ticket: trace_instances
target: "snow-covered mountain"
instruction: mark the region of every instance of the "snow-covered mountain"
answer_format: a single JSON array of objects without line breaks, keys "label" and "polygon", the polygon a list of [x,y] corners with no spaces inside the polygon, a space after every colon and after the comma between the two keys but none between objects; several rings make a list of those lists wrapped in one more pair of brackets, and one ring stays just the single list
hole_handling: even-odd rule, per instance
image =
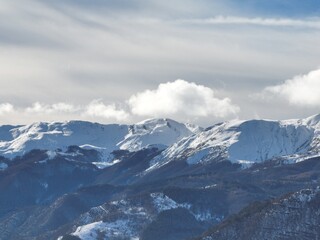
[{"label": "snow-covered mountain", "polygon": [[202,131],[201,127],[191,124],[186,123],[186,124],[181,123],[168,119],[150,119],[138,123],[134,125],[129,126],[129,131],[126,135],[122,141],[117,144],[120,148],[125,150],[134,151],[139,150],[149,145],[165,145],[161,147],[167,147],[182,139],[183,138]]},{"label": "snow-covered mountain", "polygon": [[115,150],[123,149],[124,150],[134,151],[139,150],[150,145],[155,145],[163,148],[171,145],[177,141],[194,133],[200,132],[201,128],[197,126],[189,124],[184,124],[168,119],[151,119],[132,125],[126,125],[110,124],[106,125],[95,123],[80,121],[54,122],[48,123],[41,122],[23,126],[0,126],[0,155],[11,158],[25,153],[33,149],[53,150],[64,149],[69,146],[74,145],[87,149],[95,149],[103,152],[107,154]]},{"label": "snow-covered mountain", "polygon": [[165,150],[151,161],[148,171],[159,168],[169,162],[176,160],[185,160],[189,164],[204,163],[210,161],[225,160],[245,164],[263,161],[279,157],[284,157],[291,160],[299,157],[299,161],[303,156],[318,155],[320,143],[320,114],[308,118],[278,121],[270,120],[254,120],[244,121],[236,120],[220,123],[204,130],[196,125],[179,123],[169,119],[149,119],[133,125],[103,124],[79,121],[58,122],[46,123],[41,122],[23,126],[0,126],[0,155],[10,158],[26,153],[33,149],[39,149],[55,151],[59,149],[64,150],[69,146],[75,145],[85,149],[95,149],[101,153],[105,161],[112,160],[111,151],[120,150],[137,151],[149,146],[153,146]]},{"label": "snow-covered mountain", "polygon": [[195,134],[181,140],[165,150],[151,161],[149,171],[160,167],[171,161],[178,160],[186,160],[188,164],[192,164],[203,163],[214,160],[231,160],[229,161],[245,164],[250,164],[256,162],[260,162],[279,157],[286,157],[289,159],[294,159],[298,153],[300,159],[304,155],[315,155],[319,153],[320,131],[320,115],[316,115],[305,119],[287,120],[282,121],[264,120],[258,120],[240,121],[236,120],[217,124],[197,134]]},{"label": "snow-covered mountain", "polygon": [[[0,126],[0,240],[32,239],[36,240],[49,239],[70,240],[101,239],[182,240],[191,239],[259,239],[256,234],[267,239],[281,239],[272,237],[276,231],[281,236],[312,236],[305,239],[315,239],[313,232],[320,233],[318,212],[319,192],[299,190],[308,188],[315,189],[320,185],[320,114],[305,119],[278,121],[265,120],[231,121],[218,124],[204,130],[196,126],[180,123],[167,119],[151,119],[132,125],[104,125],[95,123],[76,121],[57,123],[39,123],[23,126]],[[115,157],[112,162],[101,162],[101,153]],[[257,163],[245,169],[236,163]],[[232,233],[233,229],[241,236],[229,237],[225,234]],[[248,238],[248,231],[240,232],[248,226],[253,226]],[[263,214],[257,206],[265,206]],[[299,193],[288,198],[291,191]],[[281,199],[289,199],[289,206],[285,201]],[[282,235],[284,228],[287,235]],[[253,204],[258,201],[260,205]]]}]

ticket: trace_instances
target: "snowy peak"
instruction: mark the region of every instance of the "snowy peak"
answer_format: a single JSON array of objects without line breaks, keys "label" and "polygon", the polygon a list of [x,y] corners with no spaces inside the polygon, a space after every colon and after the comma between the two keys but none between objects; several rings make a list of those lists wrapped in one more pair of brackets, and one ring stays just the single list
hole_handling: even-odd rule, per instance
[{"label": "snowy peak", "polygon": [[58,149],[65,150],[68,146],[75,145],[84,148],[95,149],[101,152],[104,159],[110,160],[110,153],[119,149],[131,151],[136,151],[150,146],[165,150],[151,161],[150,165],[151,169],[157,168],[173,160],[186,160],[188,164],[195,164],[228,159],[233,162],[250,164],[280,157],[292,158],[319,154],[320,142],[320,114],[308,118],[278,121],[270,120],[254,120],[244,121],[236,120],[220,123],[204,130],[195,125],[180,123],[170,119],[160,118],[146,120],[133,125],[103,124],[81,121],[54,122],[48,123],[41,122],[23,126],[0,126],[0,155],[10,158],[21,155],[33,149],[41,149],[54,151]]},{"label": "snowy peak", "polygon": [[253,121],[248,121],[241,124],[235,129],[238,134],[237,141],[229,146],[228,153],[230,161],[236,161],[241,160],[253,162],[261,162],[276,157],[307,152],[310,148],[311,143],[313,138],[314,130],[307,125],[303,125],[298,122],[287,123],[289,122],[258,120],[251,120]]},{"label": "snowy peak", "polygon": [[69,121],[67,122],[53,122],[47,123],[41,122],[23,126],[19,126],[10,130],[9,133],[12,137],[9,141],[1,140],[0,143],[0,153],[5,156],[12,157],[17,155],[21,155],[33,149],[40,149],[49,150],[64,149],[69,146],[72,145],[82,146],[87,144],[106,149],[111,151],[118,141],[119,142],[127,132],[127,125],[103,125],[95,123],[80,121]]},{"label": "snowy peak", "polygon": [[174,120],[166,118],[158,118],[156,119],[148,119],[133,125],[134,128],[139,129],[147,129],[151,130],[155,132],[160,132],[166,129],[170,129],[174,131],[177,134],[184,135],[188,135],[201,132],[203,129],[200,127],[196,125],[188,123],[180,123]]},{"label": "snowy peak", "polygon": [[188,124],[182,124],[170,119],[149,119],[138,123],[134,125],[129,126],[129,133],[122,142],[119,143],[120,148],[133,151],[137,150],[149,145],[165,145],[166,147],[171,145],[185,137],[189,136],[202,130],[200,127],[194,125]]},{"label": "snowy peak", "polygon": [[234,162],[251,164],[255,162],[260,162],[279,157],[298,155],[319,154],[319,138],[320,134],[319,127],[320,114],[306,119],[278,121],[268,120],[258,120],[242,121],[236,120],[217,124],[197,134],[191,136],[176,143],[167,149],[151,161],[150,170],[155,169],[173,160],[185,160],[190,164],[196,164],[201,162],[205,162],[223,160],[227,159]]},{"label": "snowy peak", "polygon": [[33,149],[53,150],[61,149],[65,149],[69,146],[74,145],[87,148],[100,149],[105,155],[115,150],[122,149],[133,151],[152,145],[157,145],[163,148],[168,146],[200,130],[197,126],[183,124],[167,119],[151,119],[134,125],[103,124],[81,121],[51,122],[50,123],[40,122],[29,125],[21,126],[0,126],[0,155],[11,157],[21,155]]},{"label": "snowy peak", "polygon": [[320,130],[320,114],[319,114],[312,116],[305,119],[302,121],[307,125],[312,126],[316,128],[318,130]]}]

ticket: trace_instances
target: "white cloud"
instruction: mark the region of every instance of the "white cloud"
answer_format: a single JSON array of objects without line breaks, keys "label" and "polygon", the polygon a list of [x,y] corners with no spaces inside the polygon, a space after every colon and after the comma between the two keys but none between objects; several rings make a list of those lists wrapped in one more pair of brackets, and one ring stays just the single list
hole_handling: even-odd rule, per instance
[{"label": "white cloud", "polygon": [[131,95],[128,100],[124,101],[118,105],[114,103],[106,104],[100,99],[91,101],[89,104],[76,105],[64,102],[49,104],[38,101],[27,107],[14,106],[9,103],[0,104],[0,115],[7,112],[16,118],[22,119],[22,124],[40,120],[43,121],[57,121],[77,119],[113,122],[132,122],[139,121],[146,117],[168,117],[183,121],[198,121],[205,122],[210,121],[211,124],[214,118],[225,118],[229,116],[233,116],[240,111],[239,107],[231,103],[230,98],[219,98],[214,90],[205,86],[183,80],[178,80],[171,82],[163,83],[153,90],[147,90]]},{"label": "white cloud", "polygon": [[214,90],[204,86],[182,80],[175,80],[177,81],[160,84],[156,90],[146,90],[130,97],[128,103],[131,108],[132,113],[140,116],[163,117],[163,116],[176,118],[180,119],[184,117],[190,118],[207,117],[216,117],[221,118],[235,114],[239,111],[239,107],[232,104],[230,98],[225,98],[221,99],[216,97]]},{"label": "white cloud", "polygon": [[24,109],[19,110],[28,114],[34,114],[47,116],[51,115],[52,116],[69,116],[86,118],[87,117],[92,117],[96,118],[97,117],[103,119],[113,119],[118,121],[122,121],[128,118],[129,115],[123,110],[116,107],[115,104],[106,105],[100,100],[93,100],[92,102],[86,105],[78,106],[71,104],[62,102],[51,104],[46,104],[38,102],[33,103],[32,106],[28,107]]},{"label": "white cloud", "polygon": [[198,19],[194,19],[178,20],[179,23],[202,24],[211,24],[216,25],[220,24],[249,25],[269,26],[278,27],[301,27],[316,28],[320,28],[320,19],[305,19],[299,20],[301,19],[279,18],[251,18],[231,16],[219,16],[212,18]]},{"label": "white cloud", "polygon": [[31,107],[28,107],[24,110],[28,113],[46,114],[59,113],[72,113],[77,111],[77,108],[71,104],[60,102],[61,103],[56,103],[51,105],[45,104],[38,102],[34,102]]},{"label": "white cloud", "polygon": [[277,95],[286,99],[290,103],[294,105],[303,106],[320,107],[320,69],[312,71],[305,75],[298,75],[291,79],[287,80],[282,84],[265,88],[264,94],[272,94]]},{"label": "white cloud", "polygon": [[5,114],[14,112],[14,106],[12,104],[8,103],[3,103],[1,104],[0,105],[0,115],[4,115]]},{"label": "white cloud", "polygon": [[85,110],[84,115],[90,116],[93,117],[98,117],[108,119],[114,119],[120,121],[122,121],[128,119],[129,115],[126,111],[123,110],[116,107],[115,104],[112,104],[106,105],[100,100],[93,100],[86,108],[86,112]]},{"label": "white cloud", "polygon": [[88,104],[82,105],[74,105],[69,103],[61,102],[51,104],[47,104],[42,102],[34,102],[31,106],[25,107],[15,106],[10,103],[4,103],[0,104],[0,116],[2,116],[0,123],[4,124],[8,124],[10,119],[19,119],[19,124],[24,124],[31,123],[37,121],[59,121],[79,119],[86,120],[92,120],[105,122],[106,119],[108,123],[109,122],[121,122],[129,120],[130,114],[124,110],[116,107],[116,105],[114,104],[105,105],[101,100],[94,100]]}]

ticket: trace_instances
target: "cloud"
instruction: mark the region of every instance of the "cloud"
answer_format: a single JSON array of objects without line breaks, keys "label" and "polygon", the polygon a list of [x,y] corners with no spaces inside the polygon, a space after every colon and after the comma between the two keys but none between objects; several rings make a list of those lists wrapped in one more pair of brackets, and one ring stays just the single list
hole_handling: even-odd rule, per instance
[{"label": "cloud", "polygon": [[[4,103],[0,104],[0,124],[26,124],[38,121],[60,121],[80,119],[82,120],[106,122],[124,122],[130,120],[130,114],[123,109],[119,108],[114,104],[105,105],[101,100],[92,100],[89,104],[79,105],[74,105],[69,103],[61,102],[56,103],[52,104],[48,104],[40,102],[36,102],[27,107],[15,106],[10,103]],[[13,118],[14,122],[11,122]]]},{"label": "cloud", "polygon": [[[232,98],[233,103],[241,106],[240,118],[251,118],[254,112],[258,112],[261,117],[285,118],[283,111],[276,115],[270,103],[255,104],[247,97],[250,93],[260,91],[263,86],[296,72],[304,72],[319,63],[320,48],[316,48],[320,35],[318,18],[309,18],[310,14],[294,15],[275,14],[271,9],[268,14],[263,11],[253,12],[244,11],[249,3],[238,3],[235,8],[224,0],[214,1],[177,0],[173,3],[157,0],[153,0],[145,4],[142,0],[108,1],[95,0],[91,1],[54,0],[46,1],[31,0],[26,4],[20,4],[20,0],[4,1],[0,7],[0,66],[0,85],[2,102],[9,102],[18,107],[30,103],[38,102],[45,105],[62,101],[70,102],[84,109],[92,99],[103,98],[105,103],[124,102],[132,95],[147,88],[152,84],[158,85],[165,79],[182,78],[200,82],[207,86],[223,86],[218,82],[223,82],[224,88]],[[80,116],[85,110],[73,113],[55,110],[50,104],[49,108],[42,106],[37,111],[44,110],[59,119],[78,117],[92,119],[89,115]],[[33,114],[37,106],[29,113],[30,121],[49,120],[49,114]],[[26,118],[14,117],[5,119],[4,115],[1,119],[2,123],[22,121],[27,122]],[[297,117],[312,114],[311,110],[300,110]],[[100,121],[114,121],[109,118],[95,117]],[[210,116],[205,124],[212,124],[214,120]],[[290,114],[297,115],[293,107]],[[249,16],[261,16],[256,19]],[[270,18],[270,16],[279,16],[279,18]],[[259,3],[259,8],[266,8]]]},{"label": "cloud", "polygon": [[263,94],[269,94],[277,95],[285,99],[290,103],[294,105],[302,106],[319,107],[320,105],[320,69],[318,69],[307,73],[309,74],[295,76],[294,78],[287,80],[283,83],[279,85],[271,86],[264,89]]},{"label": "cloud", "polygon": [[218,17],[199,19],[194,19],[178,20],[177,23],[198,24],[207,24],[220,25],[224,24],[243,25],[257,25],[261,26],[282,27],[299,27],[316,28],[320,28],[320,19],[316,18],[317,19],[304,19],[278,18],[262,18],[258,17],[256,18],[252,18],[232,16],[216,16]]},{"label": "cloud", "polygon": [[2,115],[14,112],[14,106],[12,104],[8,103],[4,103],[0,104],[0,115]]},{"label": "cloud", "polygon": [[71,104],[62,102],[51,104],[46,104],[38,102],[33,103],[32,106],[28,107],[24,109],[20,109],[21,112],[25,112],[27,114],[49,115],[56,116],[76,116],[84,118],[88,117],[93,118],[107,119],[111,119],[119,121],[122,121],[127,119],[129,115],[124,110],[116,108],[115,104],[106,105],[100,100],[94,100],[87,105],[77,106]]},{"label": "cloud", "polygon": [[71,104],[60,102],[61,103],[56,103],[51,105],[45,104],[38,102],[34,102],[31,107],[28,107],[24,110],[28,113],[46,114],[59,113],[72,113],[77,111],[77,108]]},{"label": "cloud", "polygon": [[217,91],[205,86],[179,79],[172,82],[163,83],[153,90],[145,90],[132,95],[118,105],[114,103],[106,104],[100,99],[94,100],[87,104],[77,105],[64,102],[49,104],[38,101],[27,107],[14,106],[9,103],[0,104],[0,114],[9,113],[15,118],[32,121],[57,121],[77,119],[113,122],[132,122],[139,121],[147,117],[170,117],[182,121],[199,121],[203,123],[209,121],[212,123],[212,118],[217,118],[222,119],[230,116],[234,116],[239,112],[240,108],[236,105],[232,104],[230,98],[221,98],[217,97]]},{"label": "cloud", "polygon": [[189,118],[210,117],[215,117],[222,118],[239,113],[239,107],[232,104],[230,98],[217,98],[213,89],[180,79],[173,82],[161,83],[156,90],[146,90],[131,96],[128,102],[131,109],[132,113],[141,116],[162,117],[164,116],[176,118],[181,118],[185,117]]},{"label": "cloud", "polygon": [[85,111],[84,114],[85,115],[92,117],[98,117],[106,119],[114,119],[120,121],[128,120],[129,114],[125,111],[116,107],[115,104],[106,105],[100,100],[94,100],[87,106]]}]

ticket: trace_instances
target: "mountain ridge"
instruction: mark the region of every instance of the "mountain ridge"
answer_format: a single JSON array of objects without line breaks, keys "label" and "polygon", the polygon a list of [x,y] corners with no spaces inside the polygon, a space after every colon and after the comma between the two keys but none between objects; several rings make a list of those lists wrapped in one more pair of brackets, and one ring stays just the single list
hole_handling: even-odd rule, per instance
[{"label": "mountain ridge", "polygon": [[[144,240],[184,240],[202,236],[216,236],[210,229],[222,228],[235,215],[237,219],[242,219],[241,210],[247,207],[246,216],[250,213],[260,221],[265,222],[255,210],[254,202],[271,201],[291,192],[295,192],[310,188],[315,189],[320,185],[319,126],[319,115],[303,119],[279,121],[264,120],[232,121],[216,124],[209,128],[203,129],[166,119],[151,119],[132,125],[103,125],[95,123],[74,121],[67,123],[38,123],[17,128],[11,127],[0,128],[2,132],[0,146],[9,142],[15,147],[22,147],[21,155],[11,159],[0,156],[0,240],[85,239],[106,239],[119,240],[134,238]],[[308,228],[308,224],[298,219],[296,223],[311,236],[313,230]],[[254,239],[254,230],[250,235],[236,234],[234,238],[243,240]],[[309,209],[302,204],[298,213],[303,213]],[[227,229],[235,229],[238,225],[228,224]],[[283,230],[290,231],[291,227],[283,226]],[[270,211],[277,210],[276,206],[271,205]],[[173,153],[167,159],[162,158],[169,153]],[[266,230],[265,237],[273,235]],[[314,225],[314,229],[320,232],[318,225]],[[242,163],[243,159],[253,164]],[[101,145],[110,142],[110,146]],[[312,221],[318,216],[312,215]],[[12,142],[11,138],[20,140]],[[158,159],[159,164],[154,165]],[[240,149],[244,152],[235,151]]]},{"label": "mountain ridge", "polygon": [[151,162],[149,170],[155,169],[164,165],[171,161],[182,159],[186,160],[190,164],[197,164],[201,162],[211,161],[213,159],[227,159],[233,162],[250,165],[256,162],[260,162],[278,157],[286,157],[290,159],[296,154],[319,154],[318,150],[320,135],[319,115],[315,115],[304,119],[280,120],[282,121],[270,120],[253,120],[243,121],[237,120],[229,121],[214,125],[198,134],[195,134],[181,140],[165,150]]},{"label": "mountain ridge", "polygon": [[[0,127],[0,154],[10,158],[23,154],[33,149],[56,150],[60,148],[65,148],[71,145],[83,146],[86,148],[102,149],[108,153],[120,149],[125,149],[138,150],[151,144],[157,144],[167,146],[180,139],[197,131],[201,128],[193,125],[182,124],[170,119],[152,119],[132,125],[108,124],[102,124],[83,121],[47,122],[39,122],[28,125],[10,126],[4,125]],[[169,128],[172,124],[174,128]],[[136,133],[131,132],[136,129]]]},{"label": "mountain ridge", "polygon": [[161,154],[153,159],[147,172],[160,167],[171,161],[183,160],[190,164],[204,163],[213,159],[223,159],[249,166],[254,163],[263,161],[278,157],[285,157],[291,161],[296,154],[305,156],[318,154],[317,148],[320,144],[320,114],[302,119],[280,120],[234,120],[218,123],[205,129],[193,124],[181,123],[167,118],[148,119],[131,125],[119,124],[102,124],[85,121],[39,122],[28,125],[11,126],[7,125],[0,126],[0,155],[9,158],[13,158],[34,149],[38,149],[51,151],[64,150],[73,145],[86,149],[94,149],[100,152],[101,157],[95,161],[105,163],[108,167],[114,159],[112,152],[119,150],[138,151],[146,147],[152,147],[164,150]]}]

